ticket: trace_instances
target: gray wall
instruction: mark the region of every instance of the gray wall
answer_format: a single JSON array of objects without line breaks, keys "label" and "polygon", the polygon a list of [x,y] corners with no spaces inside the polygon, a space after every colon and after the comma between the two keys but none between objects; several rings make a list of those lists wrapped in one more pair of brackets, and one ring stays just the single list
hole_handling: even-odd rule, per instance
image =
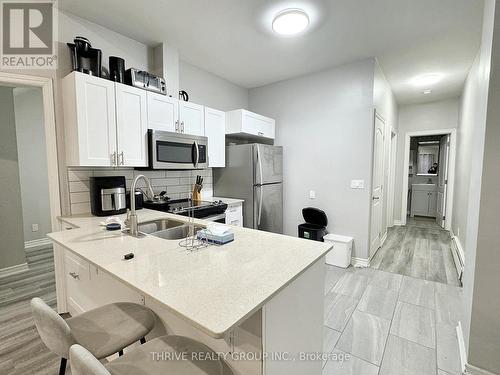
[{"label": "gray wall", "polygon": [[24,252],[23,223],[17,147],[14,110],[13,89],[8,87],[0,87],[0,111],[1,115],[0,138],[0,171],[1,175],[0,182],[0,237],[2,241],[0,248],[0,269],[15,266],[26,262]]},{"label": "gray wall", "polygon": [[[43,105],[41,88],[14,88],[14,108],[18,155],[24,228],[24,241],[43,239],[47,233],[51,232],[51,224],[49,198],[47,165]],[[38,224],[40,229],[36,232],[32,232],[31,224]]]},{"label": "gray wall", "polygon": [[[301,211],[303,207],[314,206],[323,209],[328,214],[330,232],[354,237],[354,257],[368,258],[368,236],[371,168],[373,121],[373,93],[374,59],[368,59],[332,69],[250,90],[249,106],[252,111],[274,118],[276,122],[276,144],[284,146],[284,232],[289,235],[297,235],[297,225],[303,222]],[[354,190],[349,187],[351,179],[365,179],[365,189]],[[317,198],[313,201],[309,199],[309,190],[315,190]]]},{"label": "gray wall", "polygon": [[458,127],[459,101],[458,98],[422,104],[408,105],[399,107],[399,115],[396,166],[394,206],[394,220],[402,220],[401,214],[403,175],[407,175],[407,171],[403,171],[404,161],[406,132],[454,128]]},{"label": "gray wall", "polygon": [[249,90],[236,85],[222,78],[201,69],[186,62],[181,60],[179,63],[179,74],[180,80],[179,85],[181,90],[185,90],[189,94],[191,102],[202,104],[212,108],[227,111],[243,108],[247,110],[248,104]]},{"label": "gray wall", "polygon": [[[494,373],[500,373],[500,358],[498,354],[500,350],[500,301],[497,297],[500,280],[498,269],[500,262],[498,223],[500,180],[498,172],[500,161],[499,147],[500,137],[499,125],[500,113],[498,106],[500,98],[500,9],[495,7],[496,0],[488,0],[485,4],[482,44],[479,54],[467,79],[462,101],[460,132],[466,139],[462,140],[460,148],[461,158],[470,158],[469,167],[457,175],[457,185],[462,186],[456,198],[462,216],[466,217],[465,230],[460,232],[465,254],[464,289],[464,307],[462,324],[468,353],[468,363]],[[463,226],[463,217],[453,225]]]}]

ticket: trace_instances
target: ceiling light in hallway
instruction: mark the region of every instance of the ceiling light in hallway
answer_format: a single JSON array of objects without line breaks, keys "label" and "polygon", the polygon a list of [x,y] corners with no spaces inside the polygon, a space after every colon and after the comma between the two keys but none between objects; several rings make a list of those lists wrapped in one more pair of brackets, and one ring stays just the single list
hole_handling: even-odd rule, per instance
[{"label": "ceiling light in hallway", "polygon": [[298,9],[287,9],[280,12],[274,19],[272,23],[273,31],[281,35],[289,36],[298,34],[304,31],[309,25],[309,18],[307,14],[302,10]]},{"label": "ceiling light in hallway", "polygon": [[438,83],[442,78],[442,74],[433,73],[431,74],[426,74],[418,76],[414,78],[413,78],[411,82],[416,86],[429,86]]}]

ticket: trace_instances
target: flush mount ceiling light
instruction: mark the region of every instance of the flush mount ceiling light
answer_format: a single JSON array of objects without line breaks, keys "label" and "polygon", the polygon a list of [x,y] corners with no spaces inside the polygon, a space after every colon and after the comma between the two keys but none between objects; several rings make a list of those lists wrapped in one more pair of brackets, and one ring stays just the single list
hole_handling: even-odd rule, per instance
[{"label": "flush mount ceiling light", "polygon": [[280,35],[289,36],[295,35],[300,33],[304,31],[309,25],[309,18],[307,14],[302,10],[298,9],[286,9],[277,14],[274,18],[272,23],[272,27],[273,31]]},{"label": "flush mount ceiling light", "polygon": [[432,90],[431,89],[427,89],[422,92],[424,93],[422,94],[427,95],[432,93]]},{"label": "flush mount ceiling light", "polygon": [[431,74],[426,74],[418,76],[414,78],[413,77],[412,83],[416,86],[429,86],[438,83],[442,78],[442,74],[433,73]]}]

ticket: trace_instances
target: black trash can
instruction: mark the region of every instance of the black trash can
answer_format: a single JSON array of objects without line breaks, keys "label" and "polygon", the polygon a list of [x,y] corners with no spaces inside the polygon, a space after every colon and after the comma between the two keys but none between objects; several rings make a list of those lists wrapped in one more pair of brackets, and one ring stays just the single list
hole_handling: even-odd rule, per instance
[{"label": "black trash can", "polygon": [[324,211],[316,208],[309,207],[307,208],[303,208],[302,213],[303,217],[306,222],[298,226],[298,234],[299,238],[303,238],[323,242],[323,238],[327,233],[326,227],[328,223],[327,217]]}]

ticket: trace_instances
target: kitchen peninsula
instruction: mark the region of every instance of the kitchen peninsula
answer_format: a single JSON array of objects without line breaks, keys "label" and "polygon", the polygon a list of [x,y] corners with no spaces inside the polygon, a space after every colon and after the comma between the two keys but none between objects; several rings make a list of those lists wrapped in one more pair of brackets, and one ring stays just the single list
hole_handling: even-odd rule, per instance
[{"label": "kitchen peninsula", "polygon": [[[54,244],[59,312],[79,313],[106,303],[124,300],[146,304],[159,316],[163,324],[158,324],[157,333],[179,334],[195,338],[218,352],[229,353],[248,353],[248,357],[230,356],[228,362],[235,374],[321,374],[322,361],[300,361],[299,353],[322,352],[323,319],[324,256],[330,248],[328,244],[239,227],[232,227],[236,240],[223,246],[211,246],[192,252],[179,246],[179,240],[168,240],[148,234],[137,238],[118,231],[107,231],[99,224],[103,219],[89,215],[60,218],[62,231],[48,234]],[[137,212],[139,223],[162,219],[186,222],[189,218],[144,209]],[[134,259],[123,261],[123,255],[134,252]],[[194,220],[195,224],[201,226],[210,224],[202,220]],[[273,355],[278,356],[289,353],[278,360]]]}]

